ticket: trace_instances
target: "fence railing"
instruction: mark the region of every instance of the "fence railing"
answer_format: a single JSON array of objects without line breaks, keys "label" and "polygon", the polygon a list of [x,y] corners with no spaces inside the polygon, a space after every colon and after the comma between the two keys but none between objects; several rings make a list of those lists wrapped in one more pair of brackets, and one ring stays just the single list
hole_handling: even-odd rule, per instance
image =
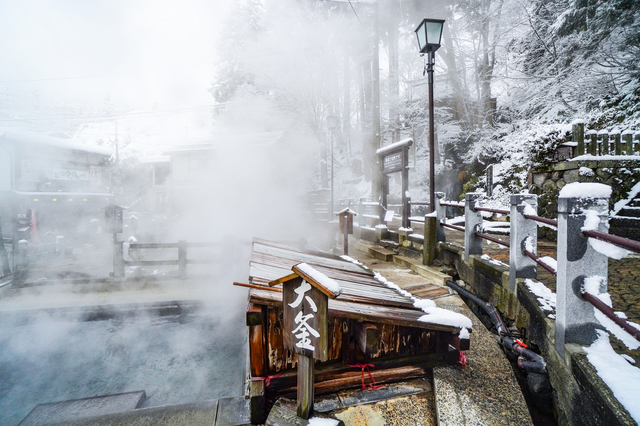
[{"label": "fence railing", "polygon": [[[516,292],[516,280],[520,278],[537,279],[537,266],[543,267],[556,277],[556,350],[563,355],[565,344],[570,343],[590,344],[595,335],[591,329],[597,322],[594,313],[594,306],[635,338],[640,339],[640,331],[626,320],[616,315],[611,307],[602,302],[597,296],[608,291],[608,250],[597,250],[587,242],[590,237],[640,254],[640,242],[608,234],[608,198],[587,196],[560,197],[558,201],[558,220],[537,216],[537,196],[532,194],[520,194],[510,196],[510,210],[486,207],[481,205],[483,195],[479,193],[465,193],[464,214],[464,227],[447,223],[446,207],[463,207],[458,203],[444,201],[444,194],[438,193],[436,197],[436,233],[438,241],[446,241],[445,228],[464,233],[464,259],[468,262],[471,255],[481,255],[483,251],[482,240],[485,239],[509,248],[509,286],[511,291]],[[556,268],[537,256],[537,228],[540,224],[557,227]],[[500,240],[483,232],[486,225],[481,212],[507,214],[510,218],[510,229],[509,242]],[[596,279],[600,285],[596,293],[586,291],[586,281]],[[573,290],[578,282],[582,289],[581,295]]]},{"label": "fence railing", "polygon": [[123,241],[114,241],[113,249],[114,273],[115,278],[125,278],[125,267],[130,266],[178,266],[178,276],[185,279],[187,275],[187,265],[192,264],[210,264],[216,260],[212,258],[187,259],[188,248],[208,248],[220,246],[215,243],[204,243],[196,242],[188,243],[182,240],[175,243],[129,243],[129,252],[137,252],[144,249],[177,249],[177,258],[172,259],[152,260],[125,260],[123,250]]},{"label": "fence railing", "polygon": [[640,132],[629,130],[622,131],[616,130],[602,130],[598,131],[594,130],[589,130],[585,132],[584,123],[573,123],[572,136],[573,141],[562,144],[556,152],[556,160],[561,160],[586,154],[590,154],[595,156],[608,155],[640,155]]}]

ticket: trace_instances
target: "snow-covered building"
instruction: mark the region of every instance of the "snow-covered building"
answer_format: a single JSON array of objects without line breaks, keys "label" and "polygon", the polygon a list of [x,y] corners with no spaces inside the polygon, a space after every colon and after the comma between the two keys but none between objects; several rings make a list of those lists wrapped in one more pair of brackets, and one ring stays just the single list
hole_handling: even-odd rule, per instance
[{"label": "snow-covered building", "polygon": [[60,133],[48,134],[12,128],[0,128],[0,203],[5,238],[29,240],[35,242],[45,235],[63,235],[68,239],[89,232],[96,219],[101,220],[105,214],[100,210],[114,199],[111,189],[110,149],[78,143],[76,139]]}]

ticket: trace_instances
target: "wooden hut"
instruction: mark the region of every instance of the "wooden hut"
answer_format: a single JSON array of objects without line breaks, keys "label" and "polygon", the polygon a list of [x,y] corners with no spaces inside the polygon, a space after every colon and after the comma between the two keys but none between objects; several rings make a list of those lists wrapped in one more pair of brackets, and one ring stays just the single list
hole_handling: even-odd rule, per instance
[{"label": "wooden hut", "polygon": [[[325,362],[315,361],[315,394],[320,395],[350,388],[367,387],[377,384],[386,383],[424,376],[430,368],[439,363],[459,361],[460,352],[469,349],[468,334],[463,332],[461,337],[461,327],[430,322],[423,311],[415,307],[412,299],[381,282],[370,269],[339,257],[317,252],[302,251],[282,244],[261,240],[254,240],[250,266],[250,288],[246,319],[249,330],[250,352],[250,371],[253,393],[264,392],[267,401],[275,401],[279,396],[295,397],[297,355],[284,346],[283,292],[273,281],[285,281],[292,275],[292,267],[303,262],[338,283],[341,289],[339,296],[328,301],[328,351]],[[428,298],[449,294],[449,289],[436,285],[420,292]]]}]

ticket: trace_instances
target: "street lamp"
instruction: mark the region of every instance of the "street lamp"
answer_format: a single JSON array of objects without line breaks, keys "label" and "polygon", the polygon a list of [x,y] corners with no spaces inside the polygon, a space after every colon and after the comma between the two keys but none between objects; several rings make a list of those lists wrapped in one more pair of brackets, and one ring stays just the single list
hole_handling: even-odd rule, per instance
[{"label": "street lamp", "polygon": [[330,199],[330,206],[328,210],[328,219],[330,222],[333,218],[334,194],[334,153],[333,132],[338,126],[338,117],[331,115],[327,117],[327,126],[330,131],[330,139],[331,149],[330,147],[331,163],[330,172],[331,176]]},{"label": "street lamp", "polygon": [[429,142],[430,164],[430,189],[429,212],[433,212],[435,208],[435,148],[434,125],[433,78],[433,68],[435,61],[435,51],[440,47],[443,25],[446,20],[430,19],[424,19],[415,30],[419,46],[419,50],[421,54],[427,53],[427,61],[426,70],[428,74],[429,100]]}]

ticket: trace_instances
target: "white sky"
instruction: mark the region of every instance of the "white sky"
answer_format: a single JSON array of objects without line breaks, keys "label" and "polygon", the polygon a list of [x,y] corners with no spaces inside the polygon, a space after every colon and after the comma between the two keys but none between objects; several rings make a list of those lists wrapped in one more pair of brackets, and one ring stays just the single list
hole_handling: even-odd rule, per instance
[{"label": "white sky", "polygon": [[124,102],[140,107],[155,105],[159,108],[196,106],[214,103],[207,90],[214,76],[215,43],[230,0],[18,0],[0,0],[0,86],[13,90],[37,91],[61,101],[101,104],[108,95],[116,106]]}]

